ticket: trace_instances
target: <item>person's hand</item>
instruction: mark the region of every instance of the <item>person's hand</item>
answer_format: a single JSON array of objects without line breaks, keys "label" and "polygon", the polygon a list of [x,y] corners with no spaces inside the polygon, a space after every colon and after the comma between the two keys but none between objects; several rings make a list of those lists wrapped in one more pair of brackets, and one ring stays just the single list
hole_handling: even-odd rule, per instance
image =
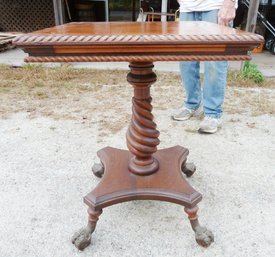
[{"label": "person's hand", "polygon": [[235,2],[231,0],[224,0],[223,4],[218,13],[218,24],[221,25],[228,26],[231,21],[235,18],[236,13],[235,6]]}]

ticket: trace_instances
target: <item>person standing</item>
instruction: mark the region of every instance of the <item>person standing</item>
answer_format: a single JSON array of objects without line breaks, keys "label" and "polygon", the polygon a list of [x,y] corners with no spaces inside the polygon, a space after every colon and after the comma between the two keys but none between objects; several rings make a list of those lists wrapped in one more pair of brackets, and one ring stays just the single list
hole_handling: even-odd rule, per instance
[{"label": "person standing", "polygon": [[[199,132],[206,133],[215,133],[222,124],[222,119],[221,119],[223,111],[222,107],[224,100],[225,91],[227,80],[227,75],[228,61],[208,61],[204,62],[204,78],[203,89],[201,89],[200,76],[200,62],[196,61],[182,61],[180,64],[180,70],[182,82],[185,89],[187,98],[182,107],[177,112],[172,115],[172,119],[183,121],[195,116],[201,116],[204,112],[204,118],[199,126]],[[205,21],[220,24],[218,25],[230,26],[232,23],[236,13],[237,4],[237,0],[178,0],[180,7],[180,21]]]}]

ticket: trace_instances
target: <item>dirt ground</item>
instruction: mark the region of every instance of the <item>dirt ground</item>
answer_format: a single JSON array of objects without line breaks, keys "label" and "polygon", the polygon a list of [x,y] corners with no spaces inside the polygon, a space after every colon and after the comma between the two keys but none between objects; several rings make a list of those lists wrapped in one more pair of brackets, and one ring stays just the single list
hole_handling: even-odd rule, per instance
[{"label": "dirt ground", "polygon": [[154,201],[136,201],[113,206],[104,210],[92,239],[92,245],[83,252],[78,251],[70,242],[71,235],[86,223],[86,208],[81,199],[101,181],[92,175],[91,168],[94,162],[99,162],[95,154],[99,149],[108,145],[126,150],[125,134],[131,115],[132,88],[125,80],[126,72],[118,70],[105,71],[81,69],[73,69],[69,66],[52,69],[29,65],[22,68],[12,68],[0,65],[0,176],[0,257],[24,257],[117,256],[169,256],[229,256],[269,257],[274,255],[275,207],[275,81],[271,78],[259,86],[251,81],[239,80],[235,73],[230,73],[224,108],[223,128],[214,135],[203,135],[196,132],[200,120],[195,119],[185,122],[177,122],[170,119],[171,111],[181,106],[184,98],[178,73],[157,73],[158,81],[150,88],[153,99],[153,113],[161,134],[160,149],[180,144],[190,150],[189,160],[197,165],[197,173],[187,181],[205,196],[200,204],[200,222],[213,231],[216,241],[207,249],[199,247],[194,240],[194,235],[182,207],[173,204]]}]

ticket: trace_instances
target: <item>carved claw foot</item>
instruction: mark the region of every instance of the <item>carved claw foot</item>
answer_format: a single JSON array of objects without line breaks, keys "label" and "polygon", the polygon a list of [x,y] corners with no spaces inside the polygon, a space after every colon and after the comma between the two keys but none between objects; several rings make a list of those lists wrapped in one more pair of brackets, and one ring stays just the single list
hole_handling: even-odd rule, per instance
[{"label": "carved claw foot", "polygon": [[190,177],[195,173],[196,169],[196,165],[195,167],[194,163],[190,162],[192,163],[184,163],[182,166],[182,172],[188,177]]},{"label": "carved claw foot", "polygon": [[93,210],[89,208],[88,211],[89,215],[89,219],[88,223],[86,227],[81,229],[73,235],[72,239],[72,243],[80,250],[84,250],[86,247],[90,245],[91,241],[91,236],[94,231],[96,227],[97,222],[99,217],[102,212],[102,210],[98,211],[93,211]]},{"label": "carved claw foot", "polygon": [[82,229],[75,233],[72,238],[72,243],[80,250],[84,250],[91,242],[91,232],[90,230],[86,228],[82,228]]},{"label": "carved claw foot", "polygon": [[192,228],[195,233],[195,238],[197,243],[201,246],[206,247],[210,246],[213,241],[214,243],[214,236],[212,232],[204,227],[200,226],[199,222],[198,221],[198,217],[197,215],[198,207],[196,206],[192,208],[185,208],[185,211],[188,215]]},{"label": "carved claw foot", "polygon": [[104,170],[104,167],[102,163],[95,163],[92,168],[92,171],[95,176],[99,178],[101,178],[103,176],[105,168]]},{"label": "carved claw foot", "polygon": [[204,247],[208,247],[214,240],[214,236],[212,232],[206,228],[204,227],[199,226],[195,228],[195,236],[196,242],[200,245]]}]

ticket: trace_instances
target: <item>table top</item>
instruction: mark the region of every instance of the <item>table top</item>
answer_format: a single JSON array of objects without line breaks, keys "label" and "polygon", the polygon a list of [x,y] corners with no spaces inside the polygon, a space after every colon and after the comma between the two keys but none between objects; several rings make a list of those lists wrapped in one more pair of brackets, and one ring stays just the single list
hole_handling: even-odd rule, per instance
[{"label": "table top", "polygon": [[13,41],[14,45],[22,48],[30,55],[26,60],[36,62],[54,61],[165,61],[188,60],[246,60],[250,58],[247,52],[260,45],[263,41],[263,37],[256,34],[242,31],[208,22],[191,21],[189,22],[88,22],[70,23],[63,25],[45,29],[19,36]]}]

